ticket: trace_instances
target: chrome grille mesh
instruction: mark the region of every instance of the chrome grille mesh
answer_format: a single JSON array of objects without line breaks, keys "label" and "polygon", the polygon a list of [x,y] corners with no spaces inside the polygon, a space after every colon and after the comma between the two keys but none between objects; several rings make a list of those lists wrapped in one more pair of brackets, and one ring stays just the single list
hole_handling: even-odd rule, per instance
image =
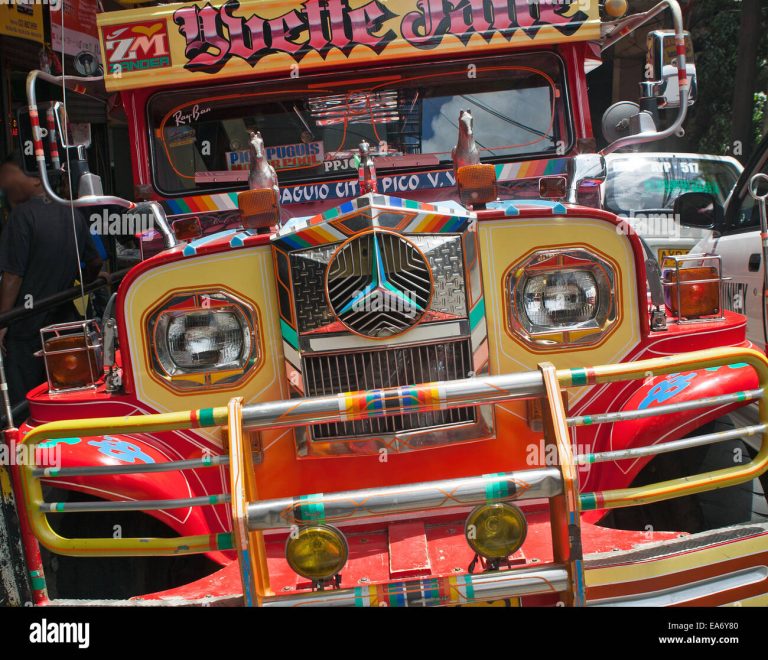
[{"label": "chrome grille mesh", "polygon": [[362,335],[373,337],[385,337],[398,334],[416,324],[427,309],[432,293],[430,270],[425,258],[409,240],[395,233],[374,231],[356,237],[342,246],[332,259],[326,275],[329,301],[334,313],[348,328]]},{"label": "chrome grille mesh", "polygon": [[[332,395],[341,392],[376,389],[417,384],[427,382],[468,378],[473,367],[469,339],[442,343],[341,354],[306,356],[303,361],[304,380],[307,396]],[[351,437],[388,435],[399,432],[475,421],[475,410],[471,407],[450,410],[383,417],[344,423],[317,424],[311,428],[315,440],[330,440]]]}]

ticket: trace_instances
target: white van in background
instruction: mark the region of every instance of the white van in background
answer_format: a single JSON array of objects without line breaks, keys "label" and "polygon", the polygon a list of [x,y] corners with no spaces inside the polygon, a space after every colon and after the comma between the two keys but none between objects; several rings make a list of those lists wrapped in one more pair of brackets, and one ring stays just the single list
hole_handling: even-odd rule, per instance
[{"label": "white van in background", "polygon": [[724,308],[746,315],[748,320],[747,337],[761,350],[765,350],[768,340],[764,318],[765,295],[763,281],[763,268],[759,210],[749,191],[749,182],[756,173],[768,173],[768,136],[758,147],[727,201],[723,203],[717,198],[701,193],[688,194],[678,200],[675,210],[684,226],[708,228],[708,234],[691,251],[695,253],[716,254],[722,257],[722,273],[725,280],[722,285],[722,299]]},{"label": "white van in background", "polygon": [[626,219],[646,242],[660,263],[668,256],[686,254],[702,239],[711,234],[707,229],[681,227],[674,218],[674,202],[681,194],[695,192],[711,194],[722,206],[743,170],[741,164],[732,157],[681,153],[614,153],[606,156],[606,179],[603,185],[603,204],[606,209]]}]

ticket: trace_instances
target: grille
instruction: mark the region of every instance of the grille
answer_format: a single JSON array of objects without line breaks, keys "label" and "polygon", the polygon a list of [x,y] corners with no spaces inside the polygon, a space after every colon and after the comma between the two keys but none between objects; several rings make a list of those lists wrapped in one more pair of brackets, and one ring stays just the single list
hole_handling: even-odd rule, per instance
[{"label": "grille", "polygon": [[370,337],[386,337],[400,333],[416,324],[427,309],[432,293],[430,270],[425,258],[410,241],[394,233],[373,231],[359,236],[344,244],[333,257],[328,267],[327,280],[329,301],[336,316],[351,330]]},{"label": "grille", "polygon": [[[472,369],[471,350],[469,340],[342,354],[309,356],[304,358],[305,387],[309,396],[331,395],[342,392],[404,386],[428,382],[468,378]],[[318,424],[312,427],[314,440],[330,440],[350,437],[391,435],[400,432],[475,421],[475,409],[470,407],[449,410],[382,417],[359,421]]]}]

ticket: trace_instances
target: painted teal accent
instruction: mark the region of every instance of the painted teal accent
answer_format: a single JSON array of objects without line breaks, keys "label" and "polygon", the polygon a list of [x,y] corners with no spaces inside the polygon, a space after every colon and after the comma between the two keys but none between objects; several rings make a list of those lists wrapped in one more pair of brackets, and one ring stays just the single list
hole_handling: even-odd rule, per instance
[{"label": "painted teal accent", "polygon": [[78,444],[82,441],[81,438],[75,437],[70,438],[62,438],[47,440],[38,444],[37,447],[40,448],[51,448],[59,444],[63,444],[74,445]]},{"label": "painted teal accent", "polygon": [[56,503],[55,504],[55,511],[60,512],[64,511],[65,507],[65,503],[63,502],[58,502]]},{"label": "painted teal accent", "polygon": [[480,299],[473,309],[470,310],[470,327],[472,331],[485,315],[485,310],[484,297],[481,297]]},{"label": "painted teal accent", "polygon": [[354,587],[354,601],[355,607],[364,607],[363,594],[363,589],[359,587]]},{"label": "painted teal accent", "polygon": [[211,495],[210,497],[209,495],[209,500],[210,504],[215,504],[219,503],[219,500],[220,496],[218,495]]},{"label": "painted teal accent", "polygon": [[216,545],[219,550],[230,550],[234,548],[234,542],[232,533],[220,533],[216,535]]},{"label": "painted teal accent", "polygon": [[463,576],[465,584],[466,592],[466,596],[468,600],[474,600],[475,594],[471,575],[468,574]]},{"label": "painted teal accent", "polygon": [[33,590],[37,591],[41,591],[46,589],[46,582],[44,576],[42,576],[40,571],[31,571],[30,576],[31,586]]},{"label": "painted teal accent", "polygon": [[206,455],[202,457],[202,462],[203,466],[210,466],[212,463],[212,456],[207,454]]},{"label": "painted teal accent", "polygon": [[499,477],[503,477],[505,473],[493,473],[489,474],[483,475],[484,478],[489,480],[485,487],[486,501],[491,502],[507,498],[509,495],[508,481],[504,480],[500,480]]},{"label": "painted teal accent", "polygon": [[213,408],[206,408],[198,410],[198,419],[202,427],[214,426],[215,425],[214,421]]},{"label": "painted teal accent", "polygon": [[297,351],[299,347],[298,340],[298,335],[296,331],[289,325],[285,321],[281,319],[280,323],[281,325],[281,330],[283,339]]},{"label": "painted teal accent", "polygon": [[583,419],[583,424],[586,426],[592,425],[593,424],[593,420],[591,416],[585,416]]},{"label": "painted teal accent", "polygon": [[597,509],[597,499],[595,493],[584,493],[580,495],[580,509],[583,511],[593,510]]},{"label": "painted teal accent", "polygon": [[302,522],[310,522],[321,523],[325,522],[325,512],[324,505],[322,501],[322,494],[299,496],[299,505],[297,509],[298,519]]},{"label": "painted teal accent", "polygon": [[572,383],[575,386],[586,385],[588,380],[587,377],[587,373],[586,369],[581,368],[577,369],[571,369],[571,373]]}]

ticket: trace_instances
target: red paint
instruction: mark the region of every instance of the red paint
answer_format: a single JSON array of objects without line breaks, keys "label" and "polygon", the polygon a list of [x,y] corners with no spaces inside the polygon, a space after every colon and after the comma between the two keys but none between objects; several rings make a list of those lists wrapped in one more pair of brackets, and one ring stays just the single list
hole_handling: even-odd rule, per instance
[{"label": "red paint", "polygon": [[388,526],[390,578],[394,580],[431,574],[431,570],[425,526],[422,521],[409,521],[411,522],[393,523]]}]

